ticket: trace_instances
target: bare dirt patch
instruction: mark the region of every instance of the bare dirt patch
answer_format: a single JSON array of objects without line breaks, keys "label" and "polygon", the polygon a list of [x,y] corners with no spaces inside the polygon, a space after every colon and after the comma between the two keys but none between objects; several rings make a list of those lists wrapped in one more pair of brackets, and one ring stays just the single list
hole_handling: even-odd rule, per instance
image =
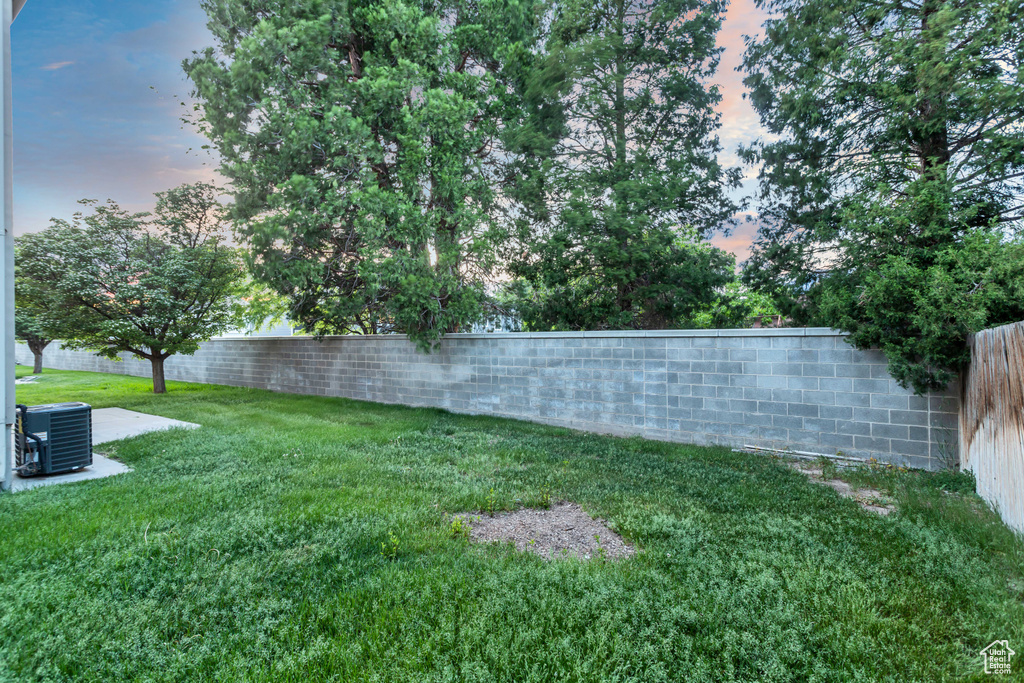
[{"label": "bare dirt patch", "polygon": [[834,489],[840,496],[853,499],[864,509],[879,515],[886,516],[896,508],[891,500],[878,490],[866,487],[854,488],[849,484],[839,479],[828,479],[824,478],[822,469],[814,464],[809,462],[796,461],[788,464],[793,468],[807,475],[811,480]]},{"label": "bare dirt patch", "polygon": [[510,512],[496,514],[492,517],[485,514],[472,514],[462,516],[470,526],[470,539],[477,542],[512,542],[518,550],[532,552],[548,560],[569,555],[588,560],[597,557],[617,559],[633,555],[636,550],[600,521],[591,517],[576,503],[564,502],[551,505],[550,509],[522,509]]}]

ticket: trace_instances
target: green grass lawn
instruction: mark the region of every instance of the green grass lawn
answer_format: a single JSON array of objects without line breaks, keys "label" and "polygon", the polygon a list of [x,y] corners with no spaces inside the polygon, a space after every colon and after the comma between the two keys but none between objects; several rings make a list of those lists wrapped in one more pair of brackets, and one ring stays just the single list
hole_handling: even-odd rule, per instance
[{"label": "green grass lawn", "polygon": [[[20,403],[84,400],[97,408],[115,406],[201,423],[204,428],[146,435],[99,448],[135,468],[129,475],[0,496],[0,680],[165,681],[921,681],[983,679],[978,651],[997,638],[1024,652],[1024,545],[976,498],[966,475],[865,471],[846,474],[892,495],[899,507],[887,519],[873,515],[771,458],[708,448],[604,437],[508,420],[217,386],[170,383],[168,395],[152,396],[148,379],[47,370],[39,384],[18,386]],[[545,488],[603,518],[642,552],[624,561],[543,560],[501,545],[478,546],[450,533],[449,514],[484,509],[492,495],[500,509],[542,505]],[[391,533],[399,540],[394,558],[380,552]],[[1024,674],[1024,653],[1014,668]]]}]

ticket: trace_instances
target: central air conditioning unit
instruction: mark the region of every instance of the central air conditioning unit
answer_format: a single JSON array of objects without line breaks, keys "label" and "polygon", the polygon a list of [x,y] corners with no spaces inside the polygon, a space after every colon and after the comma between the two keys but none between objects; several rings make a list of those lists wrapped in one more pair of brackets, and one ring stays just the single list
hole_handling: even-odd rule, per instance
[{"label": "central air conditioning unit", "polygon": [[91,405],[79,402],[71,402],[34,406],[16,405],[15,468],[19,475],[23,477],[71,471],[93,465],[91,418]]}]

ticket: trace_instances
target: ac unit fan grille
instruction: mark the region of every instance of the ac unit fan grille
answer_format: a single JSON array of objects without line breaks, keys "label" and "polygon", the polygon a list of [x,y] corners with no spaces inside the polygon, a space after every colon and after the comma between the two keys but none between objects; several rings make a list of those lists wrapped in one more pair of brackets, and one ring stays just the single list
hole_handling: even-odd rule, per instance
[{"label": "ac unit fan grille", "polygon": [[87,462],[83,463],[83,454],[91,453],[91,420],[88,411],[68,414],[53,413],[50,419],[50,433],[49,444],[51,469],[58,470],[68,466],[74,467],[83,465],[91,461],[91,457],[87,458]]}]

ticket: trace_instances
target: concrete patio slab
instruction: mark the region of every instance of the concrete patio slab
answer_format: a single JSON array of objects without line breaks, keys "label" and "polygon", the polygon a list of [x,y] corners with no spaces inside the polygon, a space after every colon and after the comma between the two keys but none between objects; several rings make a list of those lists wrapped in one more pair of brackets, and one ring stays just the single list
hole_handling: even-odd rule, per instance
[{"label": "concrete patio slab", "polygon": [[105,408],[92,411],[93,451],[93,465],[71,473],[23,478],[15,475],[12,487],[13,492],[45,486],[107,477],[132,471],[130,467],[96,452],[95,448],[101,444],[132,437],[151,432],[180,427],[190,429],[199,428],[198,424],[117,408]]},{"label": "concrete patio slab", "polygon": [[105,408],[92,410],[93,446],[108,442],[136,436],[150,432],[176,428],[196,429],[199,424],[117,408]]},{"label": "concrete patio slab", "polygon": [[15,475],[12,482],[12,491],[17,492],[50,485],[61,484],[108,477],[133,471],[128,467],[121,463],[94,452],[92,465],[77,471],[63,474],[45,475],[25,478]]}]

